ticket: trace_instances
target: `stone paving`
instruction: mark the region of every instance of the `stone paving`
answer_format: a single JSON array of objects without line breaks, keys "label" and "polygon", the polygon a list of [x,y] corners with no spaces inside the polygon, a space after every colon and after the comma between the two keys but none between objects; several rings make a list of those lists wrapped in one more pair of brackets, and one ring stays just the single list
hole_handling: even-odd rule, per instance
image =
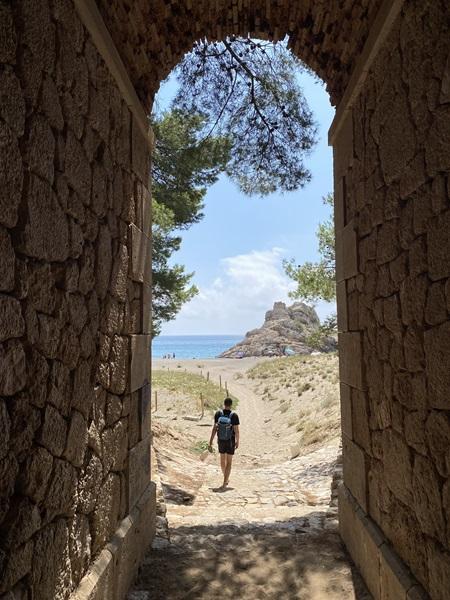
[{"label": "stone paving", "polygon": [[336,499],[331,486],[333,478],[339,479],[338,447],[333,445],[317,450],[311,454],[277,464],[259,464],[259,458],[249,455],[236,455],[229,487],[225,490],[219,488],[221,480],[217,454],[209,455],[204,462],[190,456],[173,439],[171,444],[163,443],[158,447],[159,510],[157,535],[147,555],[128,600],[153,600],[210,599],[218,595],[224,598],[266,599],[295,598],[314,600],[365,600],[370,598],[357,574],[353,570],[337,533]]}]

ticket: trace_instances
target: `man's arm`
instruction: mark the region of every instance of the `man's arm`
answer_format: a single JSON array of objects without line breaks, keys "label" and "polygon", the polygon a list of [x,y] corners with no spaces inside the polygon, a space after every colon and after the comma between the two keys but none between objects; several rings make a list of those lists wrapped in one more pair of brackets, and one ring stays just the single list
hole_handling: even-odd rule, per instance
[{"label": "man's arm", "polygon": [[236,450],[239,446],[240,434],[239,429],[239,425],[234,425],[235,439],[235,448]]},{"label": "man's arm", "polygon": [[213,426],[211,433],[209,444],[209,449],[212,450],[212,444],[217,431],[217,425],[216,422]]}]

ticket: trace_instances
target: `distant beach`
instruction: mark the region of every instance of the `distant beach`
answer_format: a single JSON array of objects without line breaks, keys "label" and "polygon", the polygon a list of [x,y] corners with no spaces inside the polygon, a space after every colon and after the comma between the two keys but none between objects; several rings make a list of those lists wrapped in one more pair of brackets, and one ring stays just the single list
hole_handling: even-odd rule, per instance
[{"label": "distant beach", "polygon": [[152,354],[154,358],[162,358],[168,355],[181,359],[201,359],[214,358],[243,339],[244,335],[186,335],[174,336],[163,335],[155,338],[152,344]]}]

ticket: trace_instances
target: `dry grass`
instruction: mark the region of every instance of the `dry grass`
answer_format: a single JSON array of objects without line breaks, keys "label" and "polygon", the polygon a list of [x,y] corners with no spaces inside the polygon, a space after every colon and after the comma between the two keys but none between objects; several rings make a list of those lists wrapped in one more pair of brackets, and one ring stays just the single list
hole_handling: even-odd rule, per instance
[{"label": "dry grass", "polygon": [[[181,396],[188,402],[197,402],[202,393],[205,402],[205,406],[211,409],[216,409],[221,407],[226,394],[224,390],[211,381],[207,381],[203,376],[189,372],[164,370],[154,370],[152,373],[152,385],[154,391],[166,390],[174,397]],[[232,395],[233,403],[233,409],[237,406],[238,402],[237,398]]]},{"label": "dry grass", "polygon": [[260,363],[248,371],[247,375],[253,382],[256,390],[265,401],[277,400],[279,405],[272,418],[271,424],[274,431],[289,444],[299,443],[303,450],[309,450],[318,445],[324,445],[340,436],[340,419],[338,361],[337,354],[314,355],[280,358]]}]

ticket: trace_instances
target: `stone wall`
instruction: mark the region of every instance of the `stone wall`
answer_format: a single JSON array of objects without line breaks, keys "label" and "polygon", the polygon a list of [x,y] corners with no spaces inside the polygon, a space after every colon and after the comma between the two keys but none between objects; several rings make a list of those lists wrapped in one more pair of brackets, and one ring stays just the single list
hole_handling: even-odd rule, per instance
[{"label": "stone wall", "polygon": [[[154,500],[149,474],[149,344],[150,253],[149,147],[76,13],[72,0],[18,0],[0,3],[0,515],[0,594],[13,590],[6,598],[64,599],[77,587],[91,564],[97,565],[83,589],[93,591],[107,585],[112,591],[97,597],[120,598],[152,532],[153,516],[149,508]],[[130,550],[130,539],[139,541]]]},{"label": "stone wall", "polygon": [[[150,146],[133,102],[126,106],[116,74],[127,71],[144,106],[148,107],[161,80],[201,34],[217,37],[239,32],[277,39],[289,33],[294,50],[325,79],[338,115],[334,129],[337,277],[340,338],[344,481],[340,496],[341,534],[376,599],[420,599],[447,600],[450,587],[450,352],[449,347],[450,273],[450,115],[450,7],[446,0],[348,0],[340,2],[256,1],[179,2],[51,0],[15,0],[0,3],[0,430],[4,433],[0,440],[0,595],[13,590],[4,598],[71,599],[121,599],[155,526],[154,486],[149,485],[149,457],[150,205],[148,184]],[[109,70],[73,7],[98,5],[115,43],[110,52],[121,57],[126,68]],[[359,63],[376,53],[369,41],[386,30],[378,13],[403,5],[402,12],[371,69]],[[347,103],[355,72],[362,75]]]},{"label": "stone wall", "polygon": [[277,0],[277,2],[264,0],[178,0],[174,3],[163,0],[136,0],[129,2],[122,0],[96,0],[138,94],[145,106],[150,107],[160,84],[186,53],[190,51],[194,42],[204,37],[221,40],[228,35],[250,35],[255,38],[279,40],[288,35],[290,48],[325,81],[333,105],[338,103],[344,92],[356,60],[362,49],[374,18],[383,0]]},{"label": "stone wall", "polygon": [[[344,480],[349,491],[342,494],[342,535],[366,577],[375,597],[405,598],[409,586],[416,599],[413,580],[391,551],[401,558],[433,600],[446,600],[450,593],[450,177],[450,5],[445,1],[426,2],[407,0],[385,47],[377,59],[362,92],[335,144],[336,223],[339,258],[338,288],[344,447]],[[395,564],[396,580],[385,576],[386,564]]]}]

